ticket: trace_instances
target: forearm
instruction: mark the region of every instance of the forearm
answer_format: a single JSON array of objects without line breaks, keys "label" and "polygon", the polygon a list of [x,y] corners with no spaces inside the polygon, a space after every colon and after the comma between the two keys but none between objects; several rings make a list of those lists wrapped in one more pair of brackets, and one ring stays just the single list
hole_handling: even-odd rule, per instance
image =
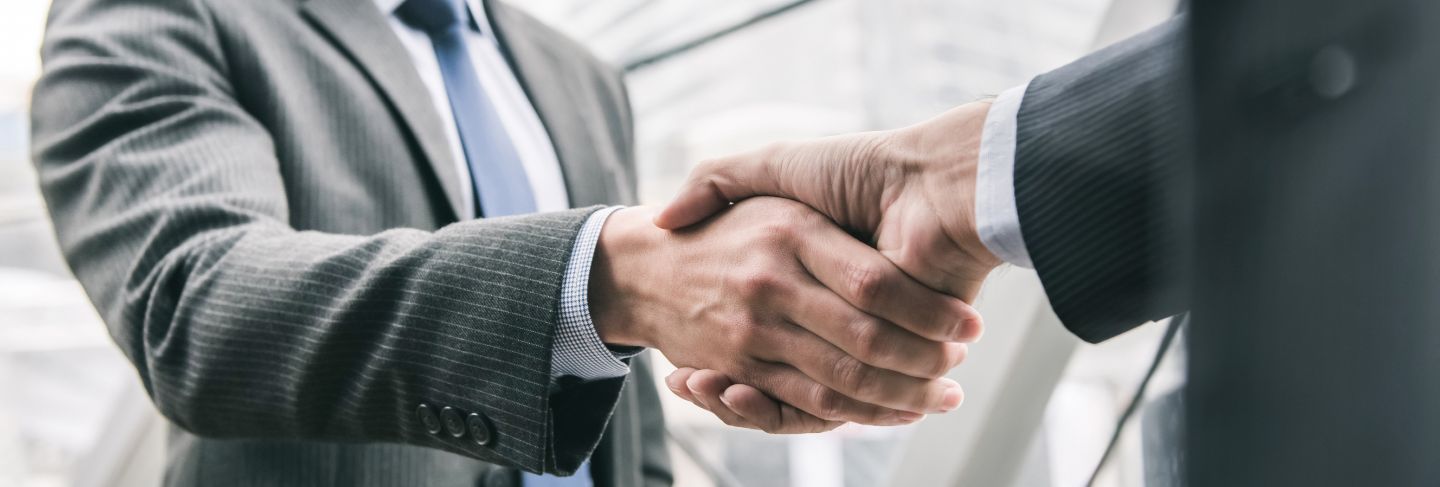
[{"label": "forearm", "polygon": [[1186,189],[1177,176],[1188,162],[1189,138],[1183,64],[1184,23],[1181,18],[1032,80],[1018,114],[1014,169],[1015,200],[1025,245],[1058,316],[1071,331],[1087,341],[1101,341],[1142,323],[1175,314],[1186,307],[1177,273],[1180,257],[1176,240],[1179,217],[1171,196]]},{"label": "forearm", "polygon": [[[159,410],[178,425],[203,436],[404,443],[437,448],[485,460],[535,470],[546,469],[545,454],[552,444],[549,361],[561,279],[560,266],[586,210],[517,219],[461,223],[432,233],[403,229],[365,237],[296,232],[270,225],[253,225],[218,231],[177,246],[151,265],[135,268],[132,274],[108,272],[106,264],[126,257],[70,254],[76,273],[97,298],[108,289],[124,289],[107,301],[96,301],[118,342],[131,358]],[[473,434],[460,438],[428,432],[415,413],[420,404],[483,415],[493,426],[490,443],[481,445]],[[566,434],[586,452],[598,439],[603,420],[589,440]],[[602,411],[613,405],[614,397],[587,404]]]}]

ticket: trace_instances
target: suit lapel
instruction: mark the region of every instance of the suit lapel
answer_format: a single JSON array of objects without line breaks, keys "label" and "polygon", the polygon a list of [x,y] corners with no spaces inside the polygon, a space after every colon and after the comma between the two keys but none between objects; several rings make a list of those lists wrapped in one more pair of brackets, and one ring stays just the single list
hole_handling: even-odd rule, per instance
[{"label": "suit lapel", "polygon": [[595,151],[612,144],[596,144],[586,123],[606,119],[604,115],[584,112],[590,105],[574,99],[575,94],[595,89],[587,86],[578,86],[577,60],[555,50],[546,43],[542,33],[521,28],[530,22],[502,2],[484,0],[486,11],[503,51],[529,97],[549,135],[561,165],[571,205],[577,207],[618,202],[613,190],[617,178],[607,170]]},{"label": "suit lapel", "polygon": [[436,113],[428,90],[416,71],[407,51],[394,36],[387,21],[368,0],[307,0],[302,5],[303,13],[366,72],[399,114],[402,122],[421,149],[421,156],[430,166],[455,216],[464,215],[459,176],[449,151],[442,120]]}]

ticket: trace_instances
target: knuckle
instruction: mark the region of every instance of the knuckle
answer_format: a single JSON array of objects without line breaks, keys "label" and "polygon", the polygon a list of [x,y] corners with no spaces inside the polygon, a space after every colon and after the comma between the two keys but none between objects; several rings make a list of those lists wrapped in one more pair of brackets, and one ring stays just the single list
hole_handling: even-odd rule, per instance
[{"label": "knuckle", "polygon": [[795,220],[787,206],[781,206],[766,212],[766,220],[761,224],[756,226],[757,235],[756,239],[759,244],[772,249],[791,248],[799,236],[795,224]]},{"label": "knuckle", "polygon": [[851,261],[847,266],[845,273],[846,288],[857,306],[866,309],[876,304],[881,293],[888,280],[888,273],[875,265]]},{"label": "knuckle", "polygon": [[831,420],[841,420],[845,412],[844,399],[842,395],[830,389],[821,387],[816,387],[812,393],[812,401],[817,416],[824,419]]},{"label": "knuckle", "polygon": [[891,352],[891,347],[883,332],[883,328],[878,320],[866,317],[855,320],[851,328],[857,356],[863,360],[872,363],[883,360],[888,357]]},{"label": "knuckle", "polygon": [[853,357],[846,356],[835,361],[834,372],[837,382],[841,387],[862,397],[870,397],[866,393],[870,392],[875,383],[873,369]]},{"label": "knuckle", "polygon": [[739,276],[736,286],[743,296],[761,296],[766,295],[777,289],[781,284],[781,279],[779,275],[772,270],[763,268],[758,268],[743,272]]}]

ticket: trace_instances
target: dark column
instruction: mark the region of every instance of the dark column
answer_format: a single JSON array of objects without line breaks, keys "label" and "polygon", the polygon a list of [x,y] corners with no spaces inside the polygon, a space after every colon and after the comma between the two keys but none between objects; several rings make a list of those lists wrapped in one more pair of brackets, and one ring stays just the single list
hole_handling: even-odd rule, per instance
[{"label": "dark column", "polygon": [[1187,470],[1191,486],[1389,486],[1440,485],[1440,2],[1433,0],[1224,0],[1193,3],[1192,55],[1197,117],[1195,184],[1195,307],[1191,331]]}]

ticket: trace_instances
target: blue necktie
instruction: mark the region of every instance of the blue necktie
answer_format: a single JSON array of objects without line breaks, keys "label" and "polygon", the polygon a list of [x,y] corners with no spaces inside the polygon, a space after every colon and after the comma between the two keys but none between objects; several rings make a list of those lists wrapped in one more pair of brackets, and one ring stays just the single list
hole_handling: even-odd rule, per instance
[{"label": "blue necktie", "polygon": [[[536,211],[534,197],[521,161],[492,104],[480,83],[465,43],[464,30],[469,23],[463,0],[406,0],[396,11],[402,20],[426,32],[430,38],[441,69],[450,104],[473,180],[482,215],[490,217],[530,213]],[[546,475],[522,474],[522,484],[526,487],[592,487],[592,482],[587,462],[582,464],[574,476],[564,478]]]},{"label": "blue necktie", "polygon": [[428,34],[440,66],[450,105],[473,181],[481,215],[491,217],[530,213],[536,210],[533,192],[521,161],[491,101],[484,91],[470,57],[465,41],[465,29],[472,25],[463,0],[406,0],[395,12],[403,20]]}]

